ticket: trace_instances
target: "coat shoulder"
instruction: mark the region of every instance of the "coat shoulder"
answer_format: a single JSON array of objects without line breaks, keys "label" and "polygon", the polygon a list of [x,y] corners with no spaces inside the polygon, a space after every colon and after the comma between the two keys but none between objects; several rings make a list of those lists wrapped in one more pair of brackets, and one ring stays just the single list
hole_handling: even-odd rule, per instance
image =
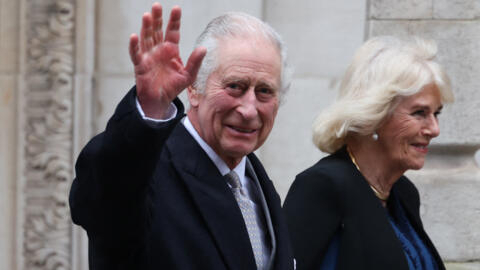
[{"label": "coat shoulder", "polygon": [[405,198],[409,201],[412,202],[416,205],[420,205],[420,197],[419,192],[415,185],[414,185],[412,181],[405,176],[402,176],[395,184],[393,188],[398,195]]},{"label": "coat shoulder", "polygon": [[352,172],[352,166],[342,153],[336,153],[323,158],[310,167],[298,174],[292,187],[296,185],[307,185],[313,188],[322,188],[320,189],[330,188],[341,189],[343,186],[348,184],[347,180],[351,178]]}]

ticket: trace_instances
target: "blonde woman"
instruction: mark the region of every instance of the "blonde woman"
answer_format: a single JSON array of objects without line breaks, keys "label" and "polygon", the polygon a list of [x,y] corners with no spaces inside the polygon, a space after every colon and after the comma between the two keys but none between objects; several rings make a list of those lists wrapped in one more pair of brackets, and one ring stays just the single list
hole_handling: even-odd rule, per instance
[{"label": "blonde woman", "polygon": [[331,154],[297,176],[287,195],[284,205],[298,269],[412,270],[417,269],[428,270],[445,269],[439,254],[423,228],[419,213],[420,204],[418,191],[413,184],[404,174],[409,169],[422,169],[431,140],[439,135],[438,118],[444,103],[453,102],[453,95],[448,77],[434,58],[437,52],[435,43],[417,38],[407,42],[393,37],[377,37],[369,40],[358,50],[342,81],[338,98],[331,107],[319,115],[314,125],[314,141],[319,149]]}]

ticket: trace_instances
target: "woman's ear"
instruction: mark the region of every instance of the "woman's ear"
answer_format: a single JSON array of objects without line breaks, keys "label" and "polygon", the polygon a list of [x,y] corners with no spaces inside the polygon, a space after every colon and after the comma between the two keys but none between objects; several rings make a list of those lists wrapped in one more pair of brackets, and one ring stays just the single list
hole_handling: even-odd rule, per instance
[{"label": "woman's ear", "polygon": [[189,102],[191,107],[197,107],[199,103],[199,95],[200,95],[197,90],[194,86],[190,85],[187,89],[187,91]]}]

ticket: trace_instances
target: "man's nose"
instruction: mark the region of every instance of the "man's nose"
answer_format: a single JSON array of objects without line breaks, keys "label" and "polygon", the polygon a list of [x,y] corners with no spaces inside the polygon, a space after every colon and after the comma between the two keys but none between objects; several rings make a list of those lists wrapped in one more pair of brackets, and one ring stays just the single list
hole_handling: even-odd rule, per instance
[{"label": "man's nose", "polygon": [[257,102],[255,91],[256,90],[252,87],[247,90],[240,98],[240,105],[237,107],[237,111],[246,119],[251,119],[255,118],[258,114],[257,107],[256,108]]}]

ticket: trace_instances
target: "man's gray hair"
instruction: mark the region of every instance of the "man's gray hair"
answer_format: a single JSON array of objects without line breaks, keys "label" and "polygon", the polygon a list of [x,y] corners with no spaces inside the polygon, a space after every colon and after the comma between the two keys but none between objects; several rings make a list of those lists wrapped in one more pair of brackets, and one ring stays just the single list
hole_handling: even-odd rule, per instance
[{"label": "man's gray hair", "polygon": [[231,38],[242,37],[246,35],[263,37],[272,42],[278,48],[282,62],[279,94],[280,102],[290,86],[292,73],[290,68],[287,63],[287,49],[281,37],[271,26],[255,17],[241,12],[230,12],[213,19],[207,26],[197,39],[195,47],[201,46],[206,47],[207,51],[200,68],[194,86],[201,93],[205,91],[208,76],[218,67],[218,59],[217,52],[219,40]]}]

